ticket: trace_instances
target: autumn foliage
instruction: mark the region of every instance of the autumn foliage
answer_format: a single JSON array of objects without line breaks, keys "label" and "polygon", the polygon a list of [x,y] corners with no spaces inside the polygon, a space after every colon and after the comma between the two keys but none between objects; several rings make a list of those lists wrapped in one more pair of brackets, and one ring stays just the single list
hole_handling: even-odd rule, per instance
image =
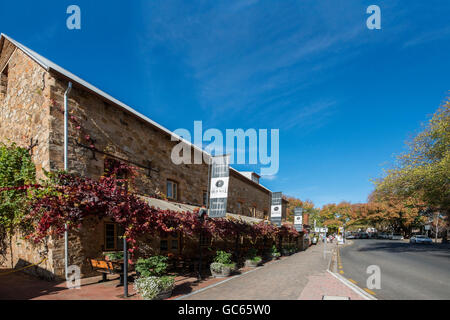
[{"label": "autumn foliage", "polygon": [[268,223],[250,224],[241,220],[224,218],[199,220],[197,212],[179,212],[167,210],[162,210],[152,207],[143,199],[138,196],[128,192],[121,180],[114,174],[102,177],[98,181],[63,173],[59,173],[50,181],[46,191],[42,194],[36,193],[37,197],[31,206],[31,210],[25,219],[31,226],[28,238],[38,242],[50,235],[60,236],[64,233],[66,223],[69,230],[80,228],[83,220],[90,216],[101,218],[107,217],[124,227],[126,238],[130,245],[130,252],[134,251],[138,245],[137,239],[143,235],[159,235],[180,232],[189,236],[195,236],[201,233],[226,239],[233,239],[240,234],[254,239],[261,237],[273,238],[279,235],[296,237],[300,234],[290,225],[283,225],[280,229]]}]

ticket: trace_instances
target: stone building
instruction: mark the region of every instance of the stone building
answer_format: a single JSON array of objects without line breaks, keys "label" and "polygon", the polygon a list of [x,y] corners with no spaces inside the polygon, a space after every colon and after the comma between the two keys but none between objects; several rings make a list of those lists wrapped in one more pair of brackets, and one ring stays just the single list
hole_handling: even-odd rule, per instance
[{"label": "stone building", "polygon": [[[171,150],[179,141],[173,141],[175,134],[147,117],[7,36],[2,34],[0,38],[0,142],[12,141],[21,146],[36,145],[32,150],[32,157],[37,169],[37,178],[44,178],[43,170],[52,171],[64,169],[64,97],[70,82],[73,86],[67,95],[69,113],[72,119],[69,123],[68,160],[68,171],[95,179],[101,176],[111,161],[127,162],[137,168],[138,174],[131,187],[132,192],[148,197],[165,198],[169,201],[198,207],[205,204],[208,184],[208,164],[174,164],[171,160]],[[230,167],[228,212],[259,219],[269,219],[271,191],[260,184],[257,174],[242,173]],[[40,265],[44,274],[48,273],[62,276],[64,267],[63,244],[62,239],[49,239],[46,249],[22,242],[18,237],[13,249],[17,253],[10,263],[17,266],[22,259],[26,263],[37,263],[42,259],[42,251],[48,252],[46,261]],[[83,242],[77,233],[70,237],[71,259],[83,263],[80,257],[89,257],[102,250],[118,249],[117,245],[107,246],[118,242],[110,237],[117,237],[117,227],[105,222],[80,233],[86,232]],[[191,144],[193,153],[207,154]]]}]

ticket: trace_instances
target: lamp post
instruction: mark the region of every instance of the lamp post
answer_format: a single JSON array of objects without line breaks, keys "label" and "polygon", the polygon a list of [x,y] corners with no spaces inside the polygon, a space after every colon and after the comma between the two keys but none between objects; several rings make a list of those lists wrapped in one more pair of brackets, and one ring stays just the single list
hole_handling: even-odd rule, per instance
[{"label": "lamp post", "polygon": [[123,253],[124,257],[123,266],[123,274],[124,296],[125,298],[128,297],[128,262],[127,243],[126,238],[124,235],[123,242]]},{"label": "lamp post", "polygon": [[[202,226],[200,231],[199,240],[199,257],[198,276],[198,280],[199,282],[202,278],[201,275],[202,257],[202,244],[201,244],[203,232],[203,226]],[[204,220],[207,213],[207,209],[203,208],[201,208],[198,213],[200,222],[203,225]]]}]

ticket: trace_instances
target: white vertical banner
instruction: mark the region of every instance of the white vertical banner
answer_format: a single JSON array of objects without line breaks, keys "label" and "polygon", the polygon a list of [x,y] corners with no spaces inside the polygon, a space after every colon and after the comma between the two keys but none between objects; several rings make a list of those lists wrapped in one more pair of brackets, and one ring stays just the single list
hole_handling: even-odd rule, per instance
[{"label": "white vertical banner", "polygon": [[210,197],[209,216],[212,218],[218,218],[226,216],[227,203],[228,192],[229,178],[229,155],[224,155],[220,156],[216,156],[212,157],[211,171],[210,188]]},{"label": "white vertical banner", "polygon": [[275,192],[273,193],[272,194],[271,215],[271,222],[277,225],[277,226],[281,226],[282,216],[282,192]]},{"label": "white vertical banner", "polygon": [[303,229],[303,208],[299,207],[296,207],[294,210],[294,226],[297,231],[302,231]]}]

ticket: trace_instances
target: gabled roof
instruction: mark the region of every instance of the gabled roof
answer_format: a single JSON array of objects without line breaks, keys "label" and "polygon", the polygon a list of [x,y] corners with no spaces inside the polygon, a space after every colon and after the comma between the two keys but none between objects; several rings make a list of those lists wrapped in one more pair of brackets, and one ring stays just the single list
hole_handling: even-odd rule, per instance
[{"label": "gabled roof", "polygon": [[[0,44],[6,39],[9,41],[49,72],[54,72],[68,79],[74,83],[98,95],[107,101],[125,110],[162,131],[178,140],[182,141],[188,145],[208,156],[211,157],[211,155],[197,146],[177,135],[173,132],[142,114],[135,110],[131,107],[120,101],[70,72],[56,64],[8,36],[2,33],[0,35]],[[230,167],[231,170],[244,177],[253,183],[253,181],[234,168]],[[270,190],[259,184],[259,186],[268,191],[271,192]]]}]

